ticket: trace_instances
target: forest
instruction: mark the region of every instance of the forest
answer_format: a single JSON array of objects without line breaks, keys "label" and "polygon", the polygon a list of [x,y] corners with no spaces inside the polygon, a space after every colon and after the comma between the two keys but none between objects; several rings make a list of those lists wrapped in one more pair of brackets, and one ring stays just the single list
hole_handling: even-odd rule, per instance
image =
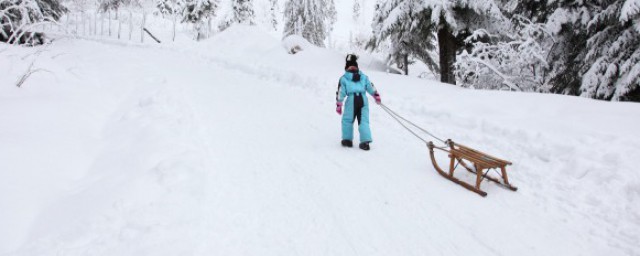
[{"label": "forest", "polygon": [[[359,38],[358,47],[384,56],[386,63],[408,75],[409,67],[416,62],[425,65],[444,82],[468,88],[562,94],[611,101],[640,101],[640,0],[593,0],[589,1],[553,0],[520,1],[515,0],[393,0],[376,2],[372,20],[366,22],[367,38]],[[174,36],[176,23],[191,24],[195,40],[203,40],[235,24],[256,25],[254,0],[229,0],[230,9],[220,10],[221,0],[159,0],[155,1],[133,0],[72,0],[60,2],[56,0],[0,0],[0,16],[1,20],[0,41],[17,44],[38,44],[44,42],[44,34],[31,31],[34,26],[49,23],[57,23],[68,11],[92,9],[104,13],[130,6],[151,6],[152,13],[173,22]],[[330,47],[329,39],[334,27],[346,25],[336,23],[336,5],[333,0],[268,0],[270,15],[263,19],[276,29],[281,28],[282,37],[297,35],[320,47]],[[362,15],[362,0],[352,0],[354,20]]]}]

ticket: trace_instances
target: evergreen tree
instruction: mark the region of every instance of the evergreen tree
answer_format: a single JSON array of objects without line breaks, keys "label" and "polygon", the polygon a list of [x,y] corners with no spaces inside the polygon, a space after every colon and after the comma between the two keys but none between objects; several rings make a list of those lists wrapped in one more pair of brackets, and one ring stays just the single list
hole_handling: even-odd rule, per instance
[{"label": "evergreen tree", "polygon": [[99,10],[102,12],[106,12],[110,10],[113,10],[117,12],[122,6],[127,5],[131,3],[131,0],[99,0]]},{"label": "evergreen tree", "polygon": [[365,47],[370,37],[366,32],[364,28],[364,23],[362,17],[362,9],[361,0],[353,0],[352,12],[352,16],[353,26],[349,34],[349,45],[352,50],[358,51]]},{"label": "evergreen tree", "polygon": [[325,41],[333,26],[336,20],[336,12],[333,0],[289,0],[285,6],[285,21],[284,36],[295,35],[293,34],[300,35],[311,43],[321,47],[325,47]]},{"label": "evergreen tree", "polygon": [[[464,40],[476,30],[483,28],[489,31],[499,30],[504,18],[497,4],[492,0],[394,0],[390,1],[379,1],[377,13],[374,22],[374,32],[373,47],[382,38],[395,36],[397,41],[392,49],[402,49],[407,52],[406,48],[419,44],[405,39],[413,36],[408,34],[420,34],[418,38],[422,37],[422,41],[430,41],[433,33],[437,34],[439,53],[439,65],[442,82],[456,84],[454,68],[456,57],[467,45]],[[425,51],[422,45],[418,51]],[[398,46],[405,42],[406,47]],[[426,56],[424,62],[429,64]],[[426,44],[431,42],[422,42]]]},{"label": "evergreen tree", "polygon": [[182,22],[187,22],[193,24],[196,32],[196,39],[199,40],[205,37],[205,29],[211,29],[205,26],[205,22],[206,22],[215,17],[218,6],[218,0],[188,0],[185,2],[185,6],[183,10],[183,18]]},{"label": "evergreen tree", "polygon": [[371,50],[376,49],[385,44],[389,44],[388,55],[388,62],[395,64],[402,69],[407,76],[408,72],[408,65],[411,64],[410,58],[416,58],[424,63],[432,70],[437,72],[439,68],[436,60],[434,60],[431,54],[436,49],[434,31],[436,30],[435,23],[431,21],[432,10],[416,8],[422,4],[423,0],[394,0],[390,1],[379,1],[376,5],[373,25],[373,35],[366,47]]},{"label": "evergreen tree", "polygon": [[255,17],[252,0],[233,0],[234,21],[235,23],[253,25],[255,25],[255,20],[254,22]]},{"label": "evergreen tree", "polygon": [[[587,26],[588,41],[584,61],[589,67],[582,79],[580,90],[580,95],[585,97],[609,100],[629,100],[640,101],[640,32],[633,26],[634,10],[624,9],[624,1],[617,1],[603,1],[602,8],[592,17]],[[637,18],[640,1],[628,1],[630,7],[635,3],[635,18]]]},{"label": "evergreen tree", "polygon": [[181,15],[182,15],[186,4],[184,0],[158,0],[156,3],[157,13],[161,14],[163,17],[168,16],[172,18],[173,25],[172,30],[172,40],[175,41],[176,31],[176,27],[179,17],[181,21],[182,19]]},{"label": "evergreen tree", "polygon": [[232,15],[227,18],[220,26],[220,30],[225,30],[233,24],[238,24],[255,25],[255,15],[253,7],[253,0],[232,0]]},{"label": "evergreen tree", "polygon": [[273,29],[277,31],[278,29],[278,21],[277,14],[279,10],[278,1],[279,0],[269,0],[270,2],[270,14],[271,24],[273,27]]},{"label": "evergreen tree", "polygon": [[183,0],[158,0],[156,3],[157,12],[162,15],[165,16],[165,15],[172,16],[182,14],[185,5],[185,1]]},{"label": "evergreen tree", "polygon": [[352,7],[353,12],[352,16],[353,20],[356,24],[359,24],[361,21],[361,7],[360,0],[354,0],[353,9]]},{"label": "evergreen tree", "polygon": [[515,0],[505,1],[509,13],[526,16],[539,22],[544,22],[557,40],[546,59],[551,67],[547,75],[552,87],[550,92],[572,95],[580,95],[586,97],[609,100],[627,100],[640,101],[640,38],[640,31],[638,23],[640,8],[640,0],[602,0],[598,1],[542,0],[535,3],[525,3]]},{"label": "evergreen tree", "polygon": [[437,31],[439,51],[441,81],[447,83],[456,84],[454,64],[456,63],[456,56],[468,45],[463,41],[477,29],[487,29],[488,32],[499,31],[503,23],[503,15],[494,0],[453,0],[446,1],[428,0],[424,3],[425,9],[432,11],[431,21],[435,23]]},{"label": "evergreen tree", "polygon": [[326,7],[322,10],[325,12],[323,15],[327,20],[326,25],[328,34],[330,34],[333,30],[334,24],[336,23],[337,19],[337,11],[336,9],[334,0],[322,0],[323,4]]},{"label": "evergreen tree", "polygon": [[627,0],[623,6],[621,12],[620,21],[625,22],[631,21],[634,22],[634,27],[635,25],[636,30],[640,32],[640,0]]}]

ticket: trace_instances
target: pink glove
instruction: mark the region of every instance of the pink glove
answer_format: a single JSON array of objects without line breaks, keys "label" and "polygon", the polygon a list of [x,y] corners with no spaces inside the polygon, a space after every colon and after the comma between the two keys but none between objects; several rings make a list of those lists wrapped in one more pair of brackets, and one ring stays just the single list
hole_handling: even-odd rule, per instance
[{"label": "pink glove", "polygon": [[375,101],[377,104],[381,104],[381,98],[379,94],[377,93],[379,92],[375,92],[374,96],[373,96],[375,100]]},{"label": "pink glove", "polygon": [[342,113],[342,107],[343,103],[341,102],[337,102],[336,105],[336,111],[340,116]]}]

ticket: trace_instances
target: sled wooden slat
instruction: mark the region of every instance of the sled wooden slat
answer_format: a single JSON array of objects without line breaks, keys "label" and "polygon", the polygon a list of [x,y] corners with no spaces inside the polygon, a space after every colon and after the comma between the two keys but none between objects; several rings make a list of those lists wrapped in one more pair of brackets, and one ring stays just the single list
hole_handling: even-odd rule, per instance
[{"label": "sled wooden slat", "polygon": [[505,164],[506,165],[512,165],[512,163],[508,161],[504,160],[501,159],[485,153],[478,151],[463,145],[458,143],[455,143],[455,147],[456,145],[460,150],[472,152],[482,156]]},{"label": "sled wooden slat", "polygon": [[492,167],[496,167],[500,165],[500,163],[489,158],[484,157],[476,154],[467,152],[463,150],[455,149],[451,149],[450,152],[456,156],[461,157],[459,158],[467,159],[477,164],[479,164],[483,166]]},{"label": "sled wooden slat", "polygon": [[[512,165],[511,162],[495,157],[463,145],[455,143],[451,140],[447,140],[446,143],[449,147],[448,149],[435,147],[432,141],[428,143],[431,159],[435,169],[440,175],[484,197],[488,194],[480,189],[481,182],[485,179],[492,181],[505,188],[516,191],[516,187],[512,186],[509,182],[506,170],[506,165]],[[474,185],[467,183],[453,176],[458,164],[476,176],[476,181]],[[448,157],[450,158],[449,167],[449,171],[445,172],[437,163],[435,157],[435,149],[441,150],[449,153]],[[488,172],[492,169],[499,169],[502,180],[488,175]]]}]

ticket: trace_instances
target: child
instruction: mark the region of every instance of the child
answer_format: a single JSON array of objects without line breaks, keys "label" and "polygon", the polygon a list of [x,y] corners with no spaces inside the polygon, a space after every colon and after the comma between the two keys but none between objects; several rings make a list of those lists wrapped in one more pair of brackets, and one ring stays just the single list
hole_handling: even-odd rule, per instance
[{"label": "child", "polygon": [[[373,96],[377,104],[381,104],[381,99],[376,89],[365,74],[359,70],[356,55],[350,54],[346,58],[345,73],[340,79],[336,96],[337,106],[336,110],[338,114],[342,114],[342,146],[348,147],[352,147],[353,133],[353,123],[356,118],[358,120],[360,141],[359,148],[365,150],[370,150],[369,142],[372,143],[371,133],[369,125],[369,108],[368,99],[364,93],[368,93]],[[346,97],[345,109],[343,114],[342,109],[344,98]]]}]

